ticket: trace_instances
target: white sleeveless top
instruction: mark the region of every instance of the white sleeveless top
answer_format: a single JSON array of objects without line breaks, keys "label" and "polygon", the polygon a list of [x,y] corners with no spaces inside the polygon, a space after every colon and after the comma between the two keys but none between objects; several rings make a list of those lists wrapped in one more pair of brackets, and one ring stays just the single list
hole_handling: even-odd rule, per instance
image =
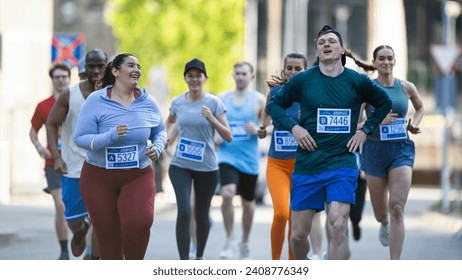
[{"label": "white sleeveless top", "polygon": [[63,175],[70,178],[80,178],[81,169],[86,156],[86,151],[76,145],[73,139],[73,135],[79,114],[84,104],[85,100],[80,89],[79,83],[70,86],[69,105],[68,112],[66,117],[62,125],[61,130],[62,147],[61,151],[63,160],[66,162],[68,169],[68,173]]}]

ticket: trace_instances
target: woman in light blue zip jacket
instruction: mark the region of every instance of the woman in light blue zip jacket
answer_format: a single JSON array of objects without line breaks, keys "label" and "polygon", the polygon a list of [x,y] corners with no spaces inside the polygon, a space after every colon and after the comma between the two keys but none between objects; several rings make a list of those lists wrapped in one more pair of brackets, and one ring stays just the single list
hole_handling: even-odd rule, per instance
[{"label": "woman in light blue zip jacket", "polygon": [[137,87],[141,72],[140,65],[135,55],[124,53],[116,56],[113,61],[108,63],[98,84],[100,89],[90,94],[81,110],[74,135],[74,140],[78,146],[87,150],[86,160],[83,165],[81,176],[81,194],[90,214],[91,220],[98,239],[102,259],[143,259],[148,245],[154,212],[155,185],[152,161],[158,159],[165,146],[167,136],[159,105],[145,90]]}]

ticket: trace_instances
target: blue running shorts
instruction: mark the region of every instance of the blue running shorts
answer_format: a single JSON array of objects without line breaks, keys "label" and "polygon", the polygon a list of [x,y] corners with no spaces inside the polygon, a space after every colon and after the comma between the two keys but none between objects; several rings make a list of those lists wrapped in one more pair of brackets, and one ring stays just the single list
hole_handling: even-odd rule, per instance
[{"label": "blue running shorts", "polygon": [[352,205],[355,205],[355,190],[357,186],[357,179],[359,174],[359,170],[355,168],[340,168],[334,170],[320,173],[307,175],[293,174],[292,177],[292,184],[290,196],[291,202],[291,209],[294,211],[300,211],[312,209],[318,212],[325,210],[325,203],[330,203],[334,201],[348,203]]},{"label": "blue running shorts", "polygon": [[77,220],[88,216],[88,211],[83,201],[82,197],[80,193],[80,178],[71,178],[64,176],[62,178],[62,199],[65,206],[65,220],[70,221]]},{"label": "blue running shorts", "polygon": [[413,167],[415,159],[415,146],[413,141],[409,139],[402,141],[381,141],[367,140],[363,146],[363,151],[361,155],[362,169],[367,174],[383,178],[387,176],[390,170],[401,166],[408,166]]}]

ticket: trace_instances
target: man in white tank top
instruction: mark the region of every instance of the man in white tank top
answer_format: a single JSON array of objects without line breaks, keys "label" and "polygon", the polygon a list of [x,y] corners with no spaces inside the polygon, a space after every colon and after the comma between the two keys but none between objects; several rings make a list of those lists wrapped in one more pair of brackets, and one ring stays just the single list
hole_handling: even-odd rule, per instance
[{"label": "man in white tank top", "polygon": [[[88,211],[84,203],[80,194],[80,173],[86,154],[84,150],[76,146],[73,140],[73,134],[79,113],[86,99],[95,89],[95,85],[107,63],[107,56],[105,52],[99,49],[94,49],[87,53],[85,59],[85,70],[87,79],[73,85],[58,98],[50,113],[47,123],[47,137],[48,141],[56,141],[58,135],[59,127],[61,127],[61,136],[62,142],[61,153],[58,149],[57,145],[50,145],[50,149],[55,162],[55,171],[63,174],[62,193],[65,206],[65,216],[67,223],[73,234],[71,242],[71,250],[74,256],[78,257],[83,254],[86,246],[86,236],[90,226]],[[92,236],[92,259],[99,259],[98,247],[96,241],[96,236]]]}]

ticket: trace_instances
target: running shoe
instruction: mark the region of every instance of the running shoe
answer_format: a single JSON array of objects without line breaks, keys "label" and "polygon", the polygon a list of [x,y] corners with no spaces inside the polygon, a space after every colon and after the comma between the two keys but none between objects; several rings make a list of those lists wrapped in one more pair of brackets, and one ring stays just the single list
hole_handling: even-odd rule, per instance
[{"label": "running shoe", "polygon": [[248,247],[248,244],[240,243],[239,247],[240,255],[239,259],[242,260],[250,260],[250,251]]},{"label": "running shoe", "polygon": [[311,256],[312,257],[308,259],[315,260],[321,260],[321,256],[316,254],[315,254]]},{"label": "running shoe", "polygon": [[92,255],[91,246],[87,244],[85,249],[84,254],[83,260],[90,260],[92,259]]},{"label": "running shoe", "polygon": [[237,246],[235,241],[231,240],[227,240],[225,245],[223,249],[220,254],[220,258],[223,259],[234,259],[236,255],[237,250]]},{"label": "running shoe", "polygon": [[385,224],[381,224],[379,231],[379,240],[382,245],[386,247],[387,246],[389,246],[389,224],[383,225]]},{"label": "running shoe", "polygon": [[191,244],[190,247],[189,255],[189,259],[192,260],[196,259],[196,256],[197,248],[195,244]]}]

